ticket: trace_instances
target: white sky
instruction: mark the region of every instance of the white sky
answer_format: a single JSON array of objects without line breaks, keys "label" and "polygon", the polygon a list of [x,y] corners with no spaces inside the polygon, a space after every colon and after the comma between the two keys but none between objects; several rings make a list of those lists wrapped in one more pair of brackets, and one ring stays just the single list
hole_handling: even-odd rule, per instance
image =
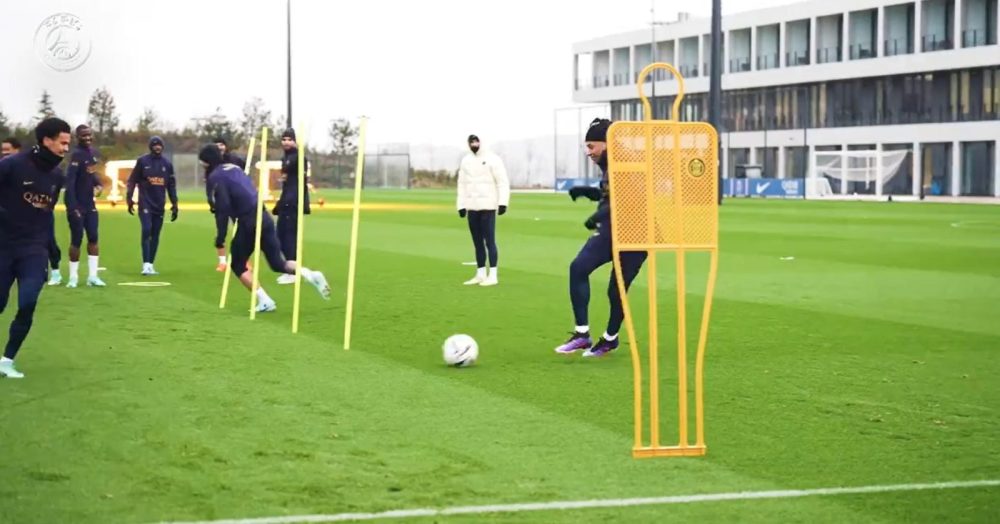
[{"label": "white sky", "polygon": [[[572,43],[604,35],[649,27],[651,0],[496,0],[485,2],[450,0],[292,0],[293,117],[308,120],[312,146],[327,146],[326,123],[336,117],[370,116],[369,144],[400,142],[462,145],[467,135],[475,132],[487,142],[551,134],[554,108],[572,105]],[[94,90],[104,84],[114,95],[123,124],[133,126],[144,106],[153,106],[164,120],[179,128],[192,117],[208,115],[218,108],[235,120],[247,99],[259,95],[276,116],[285,114],[285,0],[56,0],[4,1],[0,9],[0,109],[21,123],[33,116],[43,87],[52,94],[56,111],[74,126],[85,118],[87,101]],[[63,11],[79,16],[94,45],[89,60],[75,72],[59,73],[42,64],[34,51],[34,34],[42,19]],[[711,0],[654,0],[657,20],[674,20],[680,6],[694,17],[709,16]],[[793,0],[723,0],[725,13],[786,4]]]}]

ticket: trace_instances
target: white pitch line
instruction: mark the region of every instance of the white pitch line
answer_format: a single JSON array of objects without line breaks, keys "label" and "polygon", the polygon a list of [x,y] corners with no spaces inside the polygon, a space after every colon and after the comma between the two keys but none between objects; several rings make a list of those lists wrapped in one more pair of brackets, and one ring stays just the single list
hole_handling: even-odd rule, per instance
[{"label": "white pitch line", "polygon": [[161,524],[271,524],[322,523],[352,521],[364,521],[380,519],[397,519],[438,516],[561,510],[682,504],[721,501],[795,498],[817,496],[846,495],[931,490],[961,489],[1000,486],[1000,480],[978,480],[945,482],[824,488],[791,490],[755,491],[700,494],[639,498],[605,499],[574,501],[560,501],[452,507],[448,508],[395,510],[373,513],[349,513],[267,517],[186,522],[166,522]]}]

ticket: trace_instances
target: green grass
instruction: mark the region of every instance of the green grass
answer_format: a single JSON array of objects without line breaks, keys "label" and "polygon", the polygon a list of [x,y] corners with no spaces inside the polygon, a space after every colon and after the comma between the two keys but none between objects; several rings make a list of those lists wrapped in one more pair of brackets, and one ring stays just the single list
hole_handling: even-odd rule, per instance
[{"label": "green grass", "polygon": [[[362,213],[353,349],[341,349],[350,212],[322,211],[308,218],[306,264],[326,272],[336,293],[330,303],[303,288],[301,334],[290,335],[291,287],[277,287],[268,271],[263,281],[281,309],[249,322],[247,293],[234,284],[227,311],[217,309],[221,276],[213,271],[212,220],[207,211],[183,211],[179,222],[165,225],[157,267],[170,288],[133,288],[116,284],[139,279],[139,223],[121,210],[102,212],[102,262],[108,289],[45,289],[31,336],[17,362],[27,379],[0,381],[0,522],[140,522],[386,510],[407,508],[1000,478],[1000,358],[1000,214],[996,207],[729,200],[722,208],[721,262],[706,364],[708,456],[690,459],[632,460],[632,368],[627,349],[601,361],[557,357],[551,350],[573,326],[567,295],[567,266],[588,235],[581,223],[593,207],[554,195],[515,195],[509,214],[500,219],[501,286],[489,289],[463,287],[472,257],[468,234],[447,192],[367,192],[366,201],[439,204],[429,210]],[[988,522],[1000,515],[1000,488],[976,489],[438,518],[448,522],[662,522],[668,520],[862,522]],[[660,262],[663,435],[675,437],[672,262],[664,255]],[[481,344],[481,362],[460,371],[443,366],[439,349],[446,335],[467,331]],[[689,258],[689,334],[694,342],[708,259],[693,255]],[[593,275],[592,326],[605,327],[607,267]],[[645,319],[645,271],[631,292],[636,314]],[[61,215],[57,223],[64,250],[67,235]],[[330,201],[349,201],[342,192]]]}]

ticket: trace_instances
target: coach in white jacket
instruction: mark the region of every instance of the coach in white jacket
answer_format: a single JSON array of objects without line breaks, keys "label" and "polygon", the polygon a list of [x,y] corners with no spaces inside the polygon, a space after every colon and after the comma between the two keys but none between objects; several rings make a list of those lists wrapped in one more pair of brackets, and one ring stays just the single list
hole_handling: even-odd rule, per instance
[{"label": "coach in white jacket", "polygon": [[[509,181],[502,160],[496,155],[490,152],[480,150],[480,139],[475,135],[469,135],[468,144],[471,151],[462,159],[458,175],[457,200],[457,208],[460,217],[467,218],[475,250],[477,269],[475,277],[465,282],[466,285],[494,286],[498,284],[498,253],[495,238],[496,216],[505,214],[510,198],[510,190]],[[486,267],[488,253],[490,270],[488,274]]]}]

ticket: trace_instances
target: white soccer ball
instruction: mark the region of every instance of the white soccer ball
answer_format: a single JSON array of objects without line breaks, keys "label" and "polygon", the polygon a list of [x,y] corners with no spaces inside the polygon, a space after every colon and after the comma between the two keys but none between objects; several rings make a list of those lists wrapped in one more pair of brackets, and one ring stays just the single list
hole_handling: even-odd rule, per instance
[{"label": "white soccer ball", "polygon": [[474,339],[470,336],[465,334],[456,334],[447,338],[443,346],[443,357],[446,364],[456,367],[467,367],[472,365],[476,362],[479,352],[478,345]]}]

